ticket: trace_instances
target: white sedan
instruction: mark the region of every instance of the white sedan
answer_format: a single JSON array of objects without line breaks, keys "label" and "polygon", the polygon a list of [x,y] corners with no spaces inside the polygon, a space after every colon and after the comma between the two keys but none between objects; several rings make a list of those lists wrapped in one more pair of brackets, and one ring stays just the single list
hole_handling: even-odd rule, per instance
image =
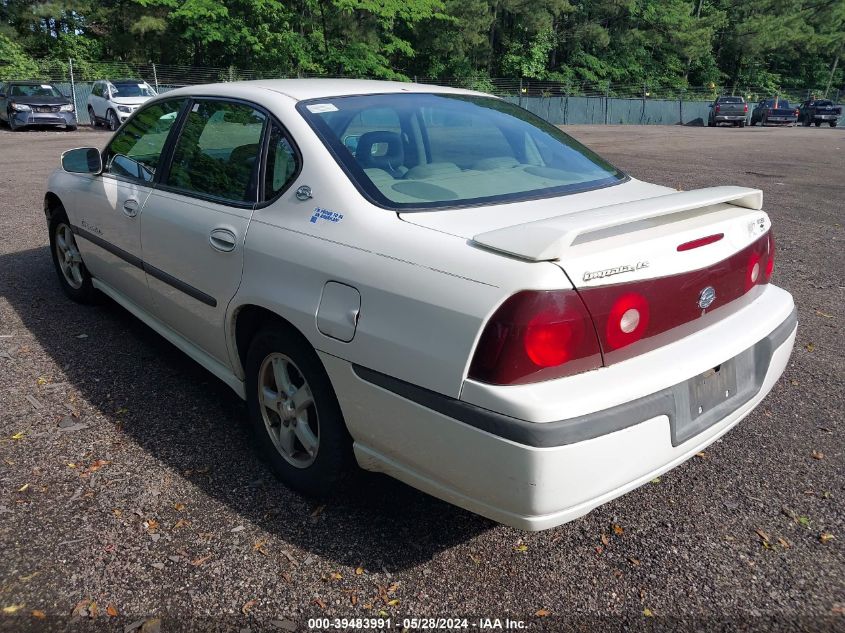
[{"label": "white sedan", "polygon": [[350,80],[275,80],[187,87],[154,98],[137,111],[104,147],[68,151],[48,183],[45,205],[58,280],[71,299],[88,302],[98,290],[112,298],[210,371],[247,401],[251,422],[271,468],[287,486],[311,495],[331,492],[354,465],[389,475],[473,512],[525,530],[543,530],[571,520],[680,464],[727,432],[760,403],[787,365],[796,334],[796,312],[791,295],[771,283],[775,253],[771,227],[758,190],[728,186],[681,192],[635,180],[556,128],[510,103],[481,93],[413,84]]}]

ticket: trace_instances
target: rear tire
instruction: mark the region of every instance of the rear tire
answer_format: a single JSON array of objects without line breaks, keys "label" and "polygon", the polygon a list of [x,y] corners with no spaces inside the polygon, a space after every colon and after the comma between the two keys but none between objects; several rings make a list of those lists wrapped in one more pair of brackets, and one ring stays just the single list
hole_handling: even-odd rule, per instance
[{"label": "rear tire", "polygon": [[739,123],[739,127],[742,128],[744,128],[746,126],[746,122],[744,121],[740,121]]},{"label": "rear tire", "polygon": [[250,423],[263,456],[276,476],[288,487],[309,496],[325,496],[335,491],[353,469],[352,443],[335,394],[327,374],[314,350],[300,334],[281,324],[272,324],[263,328],[253,337],[248,350],[245,369],[248,408]]},{"label": "rear tire", "polygon": [[58,209],[53,212],[49,227],[50,233],[50,245],[53,262],[63,291],[69,298],[78,303],[87,304],[94,302],[96,293],[92,283],[92,279],[83,262],[67,217],[63,209]]},{"label": "rear tire", "polygon": [[831,121],[830,120],[829,125],[831,128],[835,128],[837,125],[837,121]]},{"label": "rear tire", "polygon": [[66,131],[75,131],[77,130],[77,126],[75,125],[67,125],[66,127]]}]

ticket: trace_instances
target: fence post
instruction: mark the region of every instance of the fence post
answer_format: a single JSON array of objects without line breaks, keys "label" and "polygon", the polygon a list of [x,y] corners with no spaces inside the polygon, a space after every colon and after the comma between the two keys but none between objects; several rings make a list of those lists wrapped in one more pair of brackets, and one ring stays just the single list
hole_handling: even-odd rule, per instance
[{"label": "fence post", "polygon": [[680,125],[684,125],[683,110],[683,105],[684,93],[682,92],[679,96],[679,121]]},{"label": "fence post", "polygon": [[157,75],[157,71],[155,63],[152,63],[152,67],[154,78],[154,83],[156,92],[159,92],[159,87]]},{"label": "fence post", "polygon": [[521,108],[522,106],[522,101],[523,85],[523,81],[521,76],[519,82],[519,87],[518,104]]},{"label": "fence post", "polygon": [[604,122],[607,126],[609,118],[609,99],[610,83],[609,80],[606,86],[605,97],[605,120]]},{"label": "fence post", "polygon": [[78,118],[79,115],[77,110],[77,106],[75,90],[75,85],[73,69],[72,58],[68,58],[71,89],[71,93],[74,110],[74,112]]}]

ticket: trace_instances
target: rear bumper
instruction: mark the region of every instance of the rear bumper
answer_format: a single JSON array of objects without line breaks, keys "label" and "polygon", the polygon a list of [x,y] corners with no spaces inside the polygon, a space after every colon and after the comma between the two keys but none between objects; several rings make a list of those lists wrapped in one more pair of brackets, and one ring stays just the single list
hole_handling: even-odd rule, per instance
[{"label": "rear bumper", "polygon": [[832,114],[817,114],[812,117],[814,120],[829,121],[838,119],[840,115]]},{"label": "rear bumper", "polygon": [[730,122],[743,121],[747,119],[747,115],[743,114],[739,114],[737,115],[715,115],[714,118],[715,122]]},{"label": "rear bumper", "polygon": [[[363,468],[384,472],[433,495],[500,522],[526,530],[541,530],[565,523],[675,467],[723,435],[748,414],[770,390],[787,365],[797,329],[791,298],[783,290],[772,288],[773,299],[781,302],[788,315],[751,345],[722,359],[745,357],[754,376],[752,391],[740,395],[697,426],[686,426],[686,435],[677,432],[688,387],[684,380],[614,406],[552,423],[528,422],[475,406],[476,420],[419,398],[419,393],[401,392],[390,378],[378,385],[378,378],[335,357],[322,356],[337,393],[355,444],[355,455]],[[593,406],[604,397],[602,393],[592,393]],[[607,383],[604,391],[615,388]]]}]

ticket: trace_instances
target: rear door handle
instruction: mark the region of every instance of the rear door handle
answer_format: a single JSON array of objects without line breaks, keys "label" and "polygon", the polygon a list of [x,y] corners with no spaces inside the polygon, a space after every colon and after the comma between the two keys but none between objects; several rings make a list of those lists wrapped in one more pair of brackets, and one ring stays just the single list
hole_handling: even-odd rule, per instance
[{"label": "rear door handle", "polygon": [[139,208],[139,204],[136,200],[132,199],[127,199],[123,204],[123,211],[125,215],[129,217],[133,217],[137,216]]},{"label": "rear door handle", "polygon": [[224,252],[234,251],[237,241],[236,235],[231,230],[223,228],[216,228],[210,232],[209,241],[210,245],[217,250]]}]

